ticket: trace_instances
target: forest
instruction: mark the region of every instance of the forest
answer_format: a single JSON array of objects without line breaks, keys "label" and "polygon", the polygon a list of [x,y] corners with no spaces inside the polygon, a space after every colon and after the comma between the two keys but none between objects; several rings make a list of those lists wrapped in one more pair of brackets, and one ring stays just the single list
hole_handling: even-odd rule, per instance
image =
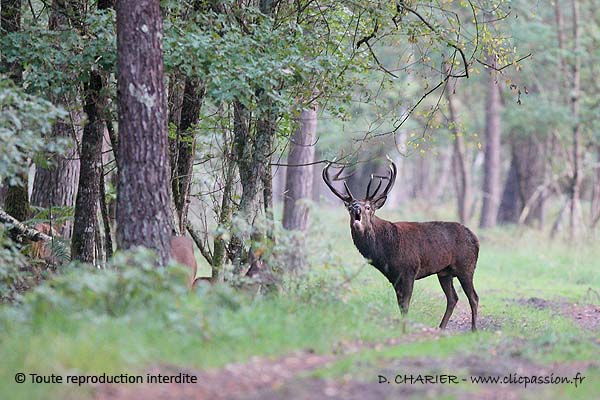
[{"label": "forest", "polygon": [[600,393],[600,106],[600,12],[595,1],[457,0],[0,0],[0,399],[439,399],[591,399]]}]

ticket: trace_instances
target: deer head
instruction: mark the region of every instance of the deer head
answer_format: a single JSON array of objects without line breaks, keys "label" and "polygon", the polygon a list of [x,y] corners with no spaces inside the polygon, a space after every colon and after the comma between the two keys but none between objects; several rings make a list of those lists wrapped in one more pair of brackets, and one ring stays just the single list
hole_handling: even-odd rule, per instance
[{"label": "deer head", "polygon": [[[349,176],[341,177],[340,176],[345,167],[342,167],[333,177],[333,181],[342,180],[344,185],[345,194],[340,193],[333,185],[332,179],[329,175],[329,169],[333,163],[329,163],[324,169],[322,174],[325,183],[335,195],[343,201],[350,214],[350,221],[351,229],[361,232],[371,230],[373,217],[376,210],[382,207],[387,199],[388,194],[394,184],[397,173],[397,169],[394,163],[390,159],[389,176],[371,175],[370,180],[367,186],[365,198],[362,200],[357,200],[351,192],[345,180]],[[377,185],[371,193],[371,190],[374,180],[378,181]],[[379,192],[385,179],[387,183],[383,191]]]}]

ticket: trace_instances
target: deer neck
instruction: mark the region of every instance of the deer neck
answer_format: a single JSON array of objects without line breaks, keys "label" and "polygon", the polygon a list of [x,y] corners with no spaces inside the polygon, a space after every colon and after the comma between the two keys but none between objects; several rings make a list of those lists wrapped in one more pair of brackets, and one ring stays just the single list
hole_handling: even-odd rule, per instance
[{"label": "deer neck", "polygon": [[351,232],[354,244],[361,254],[364,257],[369,260],[372,264],[376,265],[382,258],[380,253],[383,245],[380,239],[386,237],[386,226],[388,222],[373,215],[371,218],[371,222],[370,226],[362,231],[351,226]]}]

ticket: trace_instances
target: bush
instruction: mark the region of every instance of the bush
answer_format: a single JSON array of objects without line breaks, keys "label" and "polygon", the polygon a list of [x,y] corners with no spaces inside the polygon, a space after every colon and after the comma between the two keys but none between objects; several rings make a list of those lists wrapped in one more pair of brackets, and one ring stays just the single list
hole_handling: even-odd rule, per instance
[{"label": "bush", "polygon": [[36,280],[29,271],[25,256],[19,252],[12,241],[6,237],[4,228],[0,227],[0,302],[12,302],[17,301],[20,297],[20,293],[30,288],[35,284]]}]

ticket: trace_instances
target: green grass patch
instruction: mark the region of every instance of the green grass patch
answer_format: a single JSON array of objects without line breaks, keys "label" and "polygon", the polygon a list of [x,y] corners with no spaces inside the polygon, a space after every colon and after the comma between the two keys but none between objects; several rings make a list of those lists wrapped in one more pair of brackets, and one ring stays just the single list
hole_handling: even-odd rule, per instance
[{"label": "green grass patch", "polygon": [[[253,356],[277,357],[297,349],[312,349],[319,353],[328,353],[341,341],[361,340],[375,343],[402,336],[398,307],[392,287],[375,269],[367,265],[353,246],[344,209],[321,210],[315,215],[310,241],[310,270],[288,286],[293,289],[269,297],[253,297],[222,286],[191,293],[176,288],[178,273],[128,272],[113,274],[71,272],[48,283],[26,297],[23,305],[0,307],[0,397],[15,399],[80,397],[82,392],[58,385],[15,385],[15,372],[100,374],[104,373],[141,373],[150,365],[161,363],[196,368],[217,368],[231,362],[242,362]],[[337,376],[393,359],[417,357],[446,358],[461,354],[475,354],[490,358],[509,355],[522,357],[537,363],[566,362],[598,359],[599,348],[592,333],[584,331],[570,319],[557,315],[553,310],[529,308],[516,300],[534,297],[600,304],[595,291],[600,285],[600,275],[595,272],[600,249],[588,242],[574,247],[566,243],[552,242],[540,233],[509,230],[482,232],[480,259],[475,275],[475,285],[480,297],[480,317],[499,322],[497,328],[475,334],[467,333],[379,349],[367,349],[348,357],[341,357],[332,367],[317,371],[317,376]],[[409,318],[412,325],[437,326],[445,309],[445,299],[436,277],[430,277],[416,282]],[[468,304],[459,284],[454,281],[461,303]],[[409,219],[389,214],[392,219]]]}]

